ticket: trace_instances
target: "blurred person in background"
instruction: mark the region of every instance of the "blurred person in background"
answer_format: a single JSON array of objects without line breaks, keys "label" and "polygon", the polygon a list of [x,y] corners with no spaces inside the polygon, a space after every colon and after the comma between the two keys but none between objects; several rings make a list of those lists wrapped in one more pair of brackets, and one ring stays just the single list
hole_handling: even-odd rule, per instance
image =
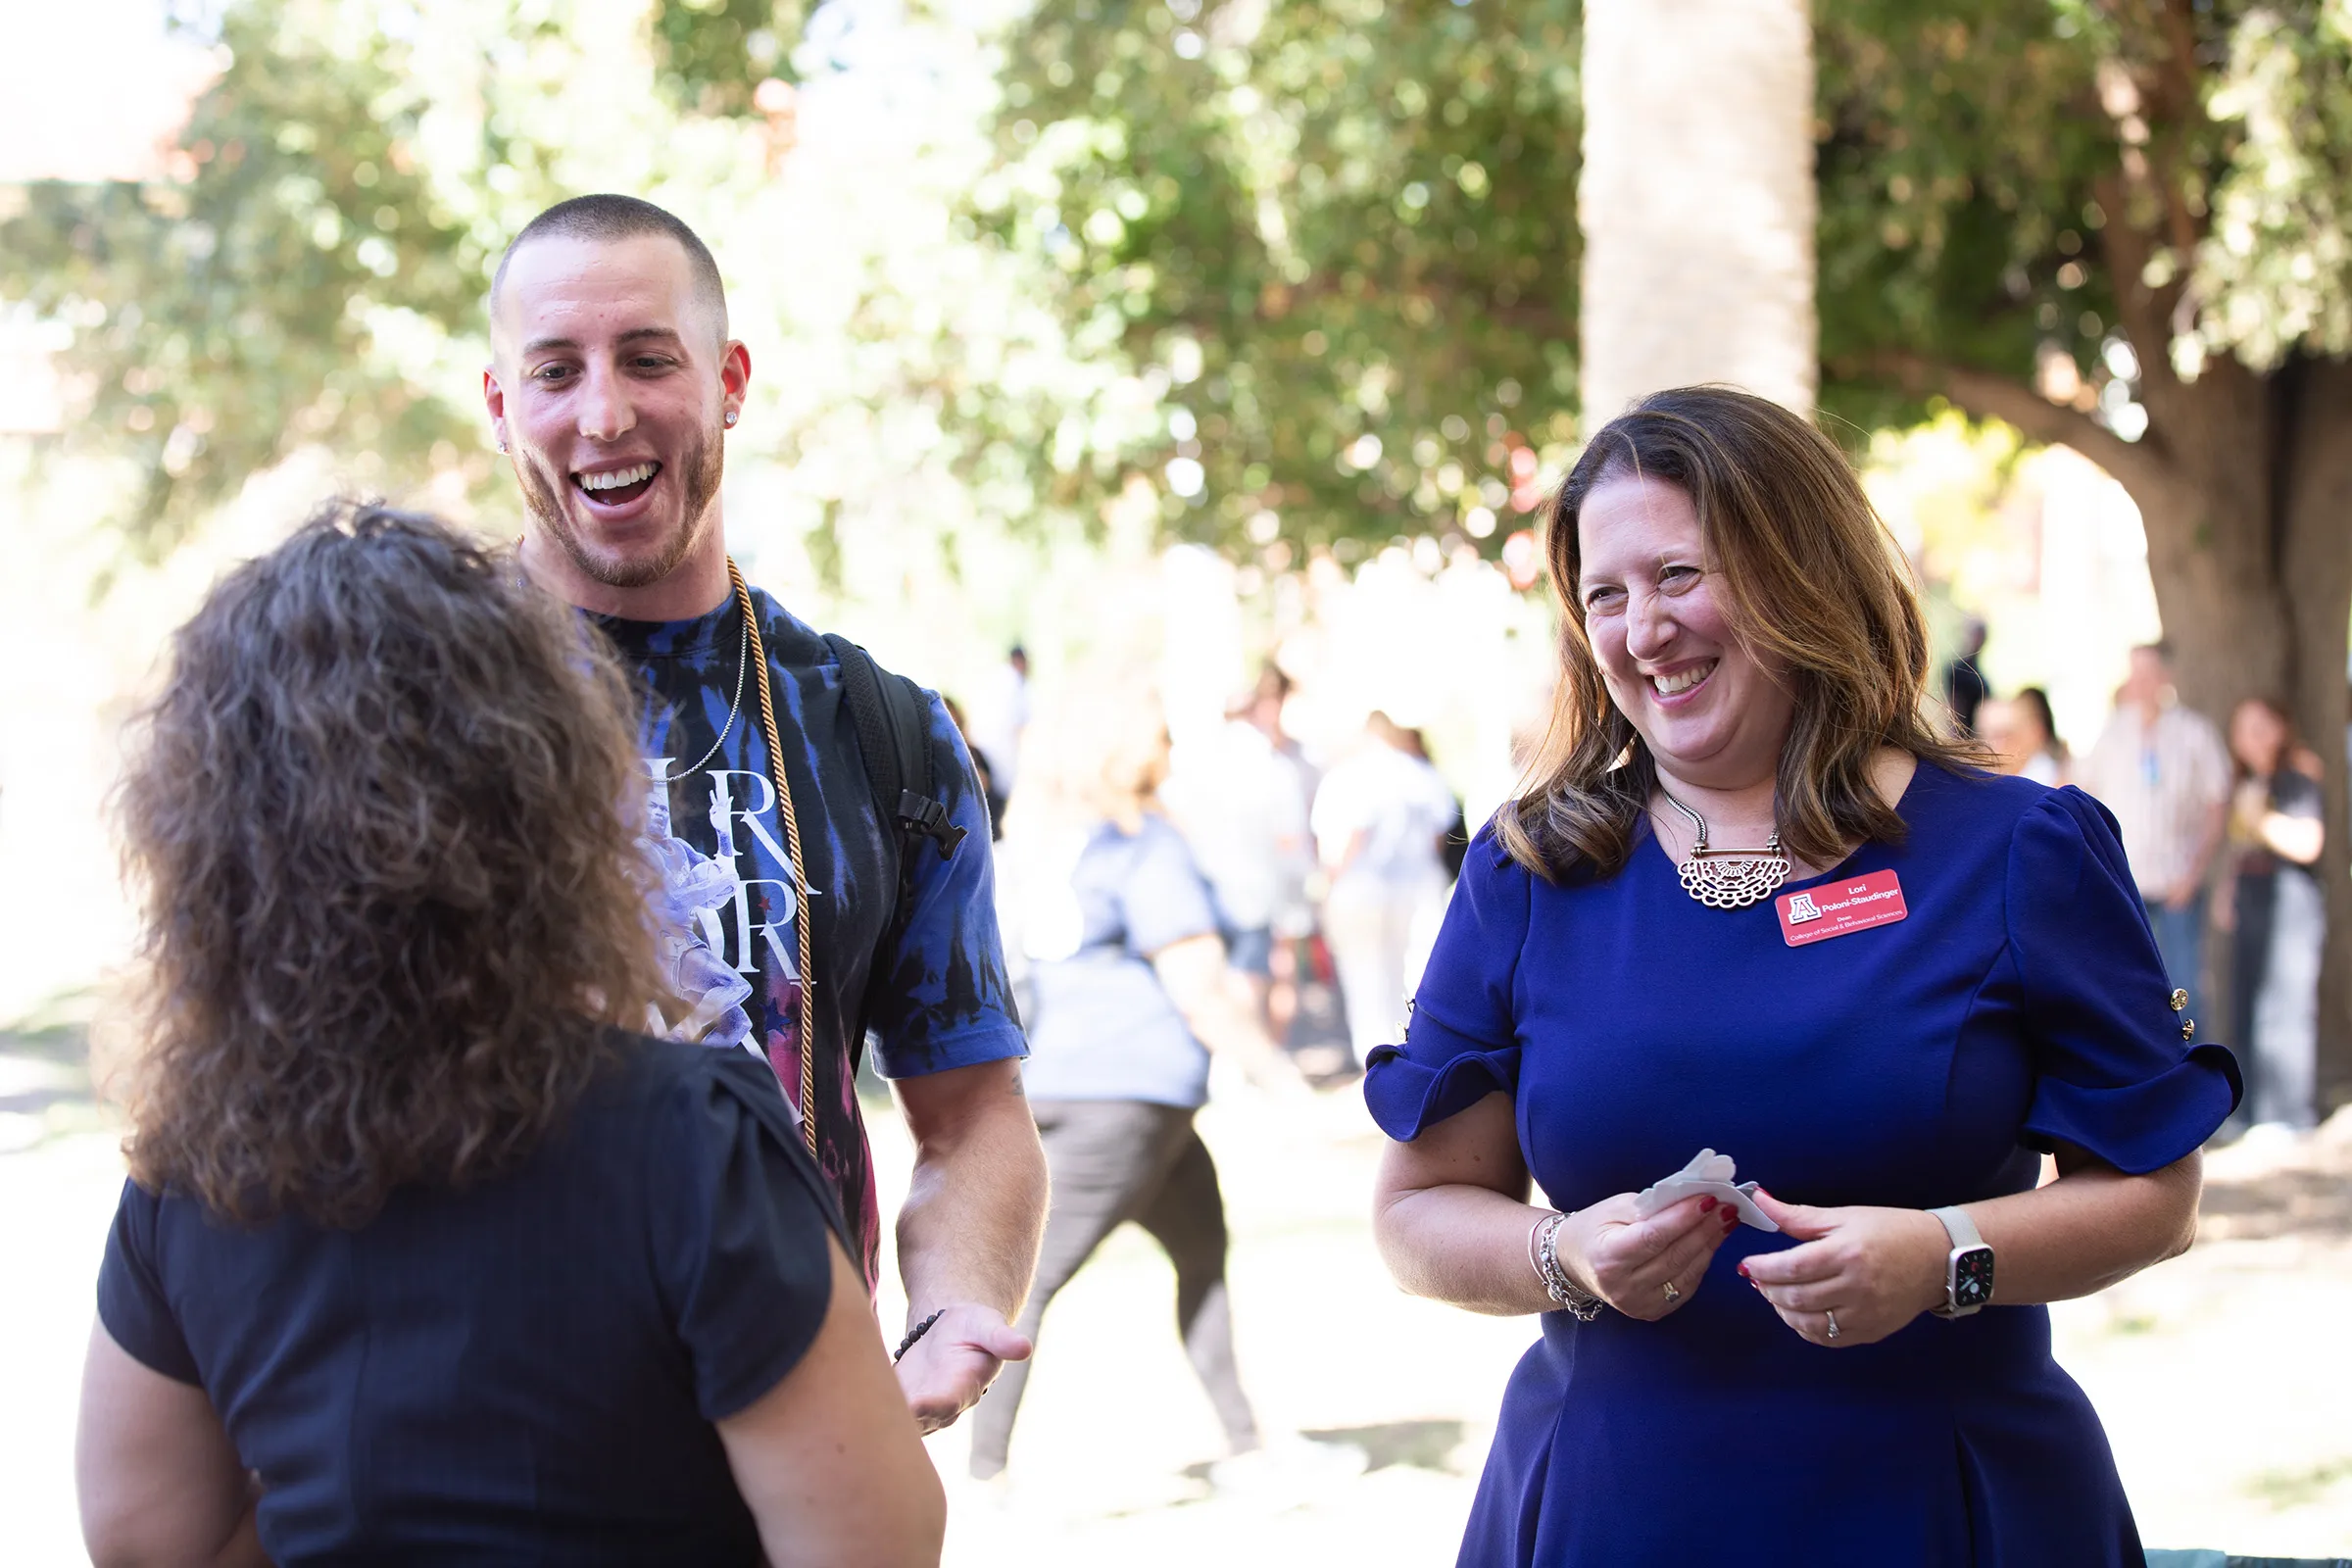
[{"label": "blurred person in background", "polygon": [[964,742],[971,759],[975,776],[988,806],[992,840],[1001,840],[1003,836],[1003,818],[1008,800],[996,783],[993,767],[986,754],[976,743],[966,711],[955,699],[943,695],[941,700],[950,719]]},{"label": "blurred person in background", "polygon": [[1322,922],[1339,976],[1353,1052],[1359,1066],[1373,1048],[1396,1037],[1443,907],[1448,883],[1442,842],[1456,818],[1458,806],[1445,779],[1419,752],[1415,736],[1379,710],[1370,714],[1357,748],[1325,775],[1316,793],[1310,819],[1328,880]]},{"label": "blurred person in background", "polygon": [[2054,719],[2046,693],[2039,687],[2025,687],[2011,699],[1989,698],[1979,708],[1975,730],[1995,756],[2001,771],[2054,788],[2066,782],[2067,753],[2055,732]]},{"label": "blurred person in background", "polygon": [[976,750],[986,758],[998,791],[1008,801],[1016,782],[1024,734],[1031,719],[1030,660],[1023,645],[1014,644],[975,699],[976,715],[973,733],[978,737]]},{"label": "blurred person in background", "polygon": [[2113,813],[2173,984],[2188,993],[2188,1013],[2202,1017],[2207,875],[2224,836],[2231,786],[2230,761],[2214,723],[2178,703],[2167,646],[2160,643],[2135,647],[2111,718],[2090,753],[2082,759],[2075,780]]},{"label": "blurred person in background", "polygon": [[[1057,696],[1033,726],[1026,780],[1011,808],[1004,851],[1005,925],[1026,974],[1030,1103],[1048,1155],[1052,1197],[1035,1286],[1015,1330],[1034,1339],[1053,1299],[1119,1224],[1134,1220],[1163,1248],[1176,1273],[1176,1329],[1236,1456],[1259,1449],[1262,1438],[1235,1365],[1226,1271],[1228,1232],[1215,1164],[1193,1124],[1207,1096],[1210,1052],[1231,1055],[1257,1084],[1305,1100],[1305,1088],[1230,974],[1213,894],[1157,799],[1170,762],[1167,730],[1157,702],[1139,685],[1111,684]],[[1029,1370],[1010,1366],[976,1410],[969,1470],[980,1481],[1002,1474]]]},{"label": "blurred person in background", "polygon": [[[674,1026],[683,1038],[754,1052],[767,1061],[850,1224],[869,1285],[877,1281],[882,1217],[856,1075],[869,1034],[914,1143],[914,1169],[897,1220],[897,1258],[916,1338],[897,1369],[910,1406],[928,1431],[952,1422],[1026,1346],[1007,1326],[1024,1295],[1045,1202],[1043,1157],[1020,1093],[1021,1032],[1012,1014],[995,915],[987,807],[961,740],[940,701],[805,623],[745,580],[727,553],[722,481],[726,444],[746,403],[750,351],[728,335],[723,281],[704,242],[671,213],[627,196],[594,195],[560,203],[529,221],[510,245],[493,278],[484,405],[527,508],[517,559],[534,585],[589,613],[639,680],[649,823],[663,876],[657,898],[680,946],[672,969],[692,1009]],[[858,672],[883,711],[866,715],[902,763],[896,812],[879,800],[854,691]]]},{"label": "blurred person in background", "polygon": [[1235,704],[1222,725],[1177,749],[1161,797],[1164,810],[1183,834],[1197,865],[1215,897],[1229,962],[1248,990],[1254,1010],[1268,1023],[1276,915],[1292,886],[1302,882],[1312,859],[1306,806],[1293,765],[1264,731],[1249,721],[1249,699]]},{"label": "blurred person in background", "polygon": [[[1294,1027],[1300,1013],[1303,980],[1314,975],[1320,924],[1313,890],[1319,881],[1311,828],[1294,853],[1285,856],[1279,867],[1272,917],[1266,1012],[1274,1037],[1297,1049]],[[1310,808],[1320,776],[1298,741],[1287,731],[1284,711],[1295,683],[1273,659],[1266,660],[1246,705],[1245,719],[1266,739],[1301,820]],[[1343,1049],[1309,1044],[1298,1058],[1313,1072],[1329,1073],[1348,1065]],[[1327,1051],[1334,1059],[1317,1062],[1313,1054]]]},{"label": "blurred person in background", "polygon": [[223,580],[172,642],[170,681],[141,721],[120,797],[128,859],[143,895],[145,979],[127,1086],[129,1170],[100,1273],[75,1453],[84,1531],[95,1563],[430,1561],[935,1565],[945,1510],[830,1196],[765,1065],[750,1054],[644,1037],[670,998],[646,920],[641,773],[628,677],[571,616],[443,524],[374,509],[337,507]]},{"label": "blurred person in background", "polygon": [[[1720,386],[1656,392],[1596,432],[1564,481],[1547,529],[1552,581],[1566,608],[1556,723],[1529,786],[1474,842],[1404,1042],[1374,1054],[1365,1102],[1392,1139],[1374,1200],[1377,1242],[1402,1287],[1484,1314],[1541,1314],[1541,1338],[1513,1373],[1458,1560],[1478,1568],[1736,1563],[2142,1568],[2131,1511],[2095,1410],[2052,1356],[2046,1302],[2087,1295],[2186,1248],[2194,1232],[2202,1144],[2233,1104],[2235,1069],[2226,1050],[2187,1043],[2110,820],[2088,797],[1985,773],[1927,714],[1928,638],[1906,564],[1839,447],[1785,407]],[[1754,1187],[1645,1194],[1701,1151],[1724,1151]]]},{"label": "blurred person in background", "polygon": [[1987,639],[1987,625],[1982,618],[1971,615],[1963,627],[1961,653],[1946,665],[1942,679],[1943,696],[1956,734],[1963,737],[1978,734],[1979,709],[1991,690],[1979,662]]},{"label": "blurred person in background", "polygon": [[2216,923],[2232,934],[2230,1042],[2247,1066],[2246,1120],[2256,1127],[2300,1130],[2314,1126],[2319,975],[2326,935],[2325,896],[2315,870],[2327,844],[2318,759],[2298,746],[2290,720],[2280,704],[2249,697],[2232,711],[2229,732],[2235,781],[2228,832],[2231,875],[2224,881]]}]

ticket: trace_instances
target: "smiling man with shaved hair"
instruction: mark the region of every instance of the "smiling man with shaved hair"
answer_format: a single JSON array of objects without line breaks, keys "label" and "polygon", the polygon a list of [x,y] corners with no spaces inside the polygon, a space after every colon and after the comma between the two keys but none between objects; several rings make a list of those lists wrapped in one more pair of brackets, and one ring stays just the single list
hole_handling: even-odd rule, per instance
[{"label": "smiling man with shaved hair", "polygon": [[858,1054],[870,1029],[916,1144],[915,1170],[896,1230],[911,1329],[928,1324],[899,1364],[902,1389],[926,1431],[951,1423],[1028,1344],[1008,1327],[1029,1288],[1045,1202],[1045,1165],[1019,1078],[1024,1046],[1011,1006],[994,912],[988,812],[967,753],[937,696],[876,669],[855,647],[820,635],[740,578],[726,551],[721,495],[726,438],[742,415],[752,367],[746,346],[729,337],[722,280],[708,247],[674,215],[631,197],[596,194],[562,203],[537,217],[511,243],[493,282],[485,406],[528,507],[518,559],[533,582],[591,615],[642,678],[651,842],[664,878],[656,912],[678,995],[658,1031],[716,1049],[748,1049],[768,1062],[842,1207],[871,1283],[878,1265],[880,1209],[855,1083]]}]

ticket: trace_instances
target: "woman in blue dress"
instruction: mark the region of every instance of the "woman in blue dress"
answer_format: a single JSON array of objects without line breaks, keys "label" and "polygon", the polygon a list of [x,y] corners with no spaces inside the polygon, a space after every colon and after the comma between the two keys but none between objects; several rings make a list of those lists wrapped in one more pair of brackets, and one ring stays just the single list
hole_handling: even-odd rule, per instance
[{"label": "woman in blue dress", "polygon": [[[1392,1145],[1379,1182],[1378,1240],[1406,1289],[1491,1314],[1544,1313],[1542,1336],[1512,1376],[1459,1561],[1592,1568],[1722,1562],[2081,1568],[2143,1561],[2097,1416],[2051,1355],[2046,1302],[2092,1293],[2189,1245],[2200,1183],[2198,1149],[2235,1102],[2237,1067],[2179,1012],[2109,815],[2086,796],[1979,771],[1921,719],[1928,641],[1901,559],[1838,449],[1799,418],[1761,399],[1712,387],[1655,394],[1599,432],[1563,485],[1549,531],[1553,580],[1567,602],[1557,714],[1531,788],[1474,843],[1403,1045],[1375,1052],[1364,1092]],[[1734,1156],[1753,1201],[1717,1187],[1657,1207],[1638,1197],[1706,1148]]]}]

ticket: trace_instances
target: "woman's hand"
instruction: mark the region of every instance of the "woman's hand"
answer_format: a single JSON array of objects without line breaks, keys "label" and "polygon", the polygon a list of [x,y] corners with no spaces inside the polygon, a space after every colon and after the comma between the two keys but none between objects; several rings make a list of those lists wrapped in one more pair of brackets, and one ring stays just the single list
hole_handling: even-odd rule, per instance
[{"label": "woman's hand", "polygon": [[1573,1214],[1561,1227],[1554,1247],[1576,1281],[1624,1315],[1649,1322],[1664,1318],[1697,1292],[1717,1248],[1739,1225],[1738,1211],[1709,1197],[1685,1200],[1643,1220],[1634,1213],[1635,1195],[1621,1194]]},{"label": "woman's hand", "polygon": [[[1923,1210],[1854,1206],[1823,1208],[1784,1203],[1759,1190],[1753,1198],[1762,1209],[1801,1246],[1748,1256],[1739,1269],[1791,1328],[1809,1342],[1838,1348],[1871,1344],[1895,1333],[1923,1311],[1943,1303],[1944,1265],[1951,1246],[1940,1221]],[[1830,1333],[1833,1313],[1838,1333]]]}]

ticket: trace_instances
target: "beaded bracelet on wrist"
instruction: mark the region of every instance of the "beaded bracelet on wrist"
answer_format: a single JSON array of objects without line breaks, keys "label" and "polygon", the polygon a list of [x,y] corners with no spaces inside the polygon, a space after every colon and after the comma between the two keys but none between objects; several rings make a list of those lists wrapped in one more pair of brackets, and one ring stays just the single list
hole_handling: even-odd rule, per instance
[{"label": "beaded bracelet on wrist", "polygon": [[928,1333],[931,1328],[944,1316],[944,1308],[935,1311],[921,1321],[906,1335],[893,1354],[892,1359],[894,1364],[901,1360],[909,1349]]}]

